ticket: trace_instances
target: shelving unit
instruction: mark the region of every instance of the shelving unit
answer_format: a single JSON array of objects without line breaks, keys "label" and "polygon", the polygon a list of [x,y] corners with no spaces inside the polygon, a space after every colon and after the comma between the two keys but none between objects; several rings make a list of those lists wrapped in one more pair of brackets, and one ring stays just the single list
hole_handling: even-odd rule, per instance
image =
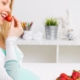
[{"label": "shelving unit", "polygon": [[79,63],[80,61],[80,48],[79,50],[80,46],[80,42],[79,38],[78,40],[69,41],[65,40],[59,40],[61,39],[55,40],[39,40],[41,41],[37,40],[28,40],[18,39],[17,42],[17,44],[24,54],[24,60],[22,61],[27,62],[31,63],[29,62],[34,63]]}]

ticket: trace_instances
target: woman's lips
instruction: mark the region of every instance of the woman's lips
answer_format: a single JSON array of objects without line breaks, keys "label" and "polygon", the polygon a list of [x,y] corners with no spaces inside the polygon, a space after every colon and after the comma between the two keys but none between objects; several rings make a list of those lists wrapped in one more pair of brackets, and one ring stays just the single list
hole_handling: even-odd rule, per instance
[{"label": "woman's lips", "polygon": [[1,12],[0,17],[0,19],[3,20],[4,20],[4,19],[6,16],[6,14],[2,14]]}]

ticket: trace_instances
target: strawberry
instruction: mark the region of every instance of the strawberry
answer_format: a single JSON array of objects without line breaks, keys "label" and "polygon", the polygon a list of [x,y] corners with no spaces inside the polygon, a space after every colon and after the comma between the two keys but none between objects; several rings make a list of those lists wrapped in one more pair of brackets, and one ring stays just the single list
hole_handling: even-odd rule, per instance
[{"label": "strawberry", "polygon": [[67,80],[65,78],[61,77],[60,76],[59,80]]},{"label": "strawberry", "polygon": [[61,73],[60,76],[60,78],[64,78],[67,79],[68,77],[68,75],[64,73]]},{"label": "strawberry", "polygon": [[79,73],[78,71],[73,71],[72,74],[72,79],[74,79],[74,80],[78,78],[80,74]]},{"label": "strawberry", "polygon": [[74,80],[70,77],[68,77],[67,80]]},{"label": "strawberry", "polygon": [[68,78],[70,79],[66,79],[69,80],[74,80],[72,78]]},{"label": "strawberry", "polygon": [[11,22],[12,18],[12,17],[13,16],[9,15],[3,19],[8,20],[6,21]]},{"label": "strawberry", "polygon": [[78,72],[78,76],[80,79],[80,69]]}]

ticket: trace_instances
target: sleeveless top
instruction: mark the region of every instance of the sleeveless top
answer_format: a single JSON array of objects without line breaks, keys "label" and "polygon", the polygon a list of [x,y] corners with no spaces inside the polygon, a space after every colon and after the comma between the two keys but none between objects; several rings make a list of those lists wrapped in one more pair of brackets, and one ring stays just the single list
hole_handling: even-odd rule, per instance
[{"label": "sleeveless top", "polygon": [[[21,67],[20,68],[19,80],[40,80],[40,78],[38,77],[39,76],[34,73],[28,70]],[[16,54],[17,58],[20,63],[21,66],[23,55],[23,54],[20,50],[19,48],[14,49],[16,50]],[[0,48],[1,51],[2,49],[2,51],[6,57],[6,50]],[[13,75],[14,75],[14,74],[13,73]]]}]

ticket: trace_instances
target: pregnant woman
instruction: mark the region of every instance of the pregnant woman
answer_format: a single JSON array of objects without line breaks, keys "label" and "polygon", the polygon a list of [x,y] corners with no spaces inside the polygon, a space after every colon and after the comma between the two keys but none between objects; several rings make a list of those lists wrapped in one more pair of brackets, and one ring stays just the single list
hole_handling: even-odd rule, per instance
[{"label": "pregnant woman", "polygon": [[38,76],[32,72],[28,70],[26,70],[22,68],[21,68],[20,64],[21,66],[21,60],[22,62],[23,55],[21,51],[16,44],[16,41],[21,34],[23,34],[23,31],[20,21],[14,17],[12,18],[11,22],[6,21],[5,18],[7,16],[10,14],[11,14],[12,8],[13,0],[0,0],[0,80],[40,80]]}]

